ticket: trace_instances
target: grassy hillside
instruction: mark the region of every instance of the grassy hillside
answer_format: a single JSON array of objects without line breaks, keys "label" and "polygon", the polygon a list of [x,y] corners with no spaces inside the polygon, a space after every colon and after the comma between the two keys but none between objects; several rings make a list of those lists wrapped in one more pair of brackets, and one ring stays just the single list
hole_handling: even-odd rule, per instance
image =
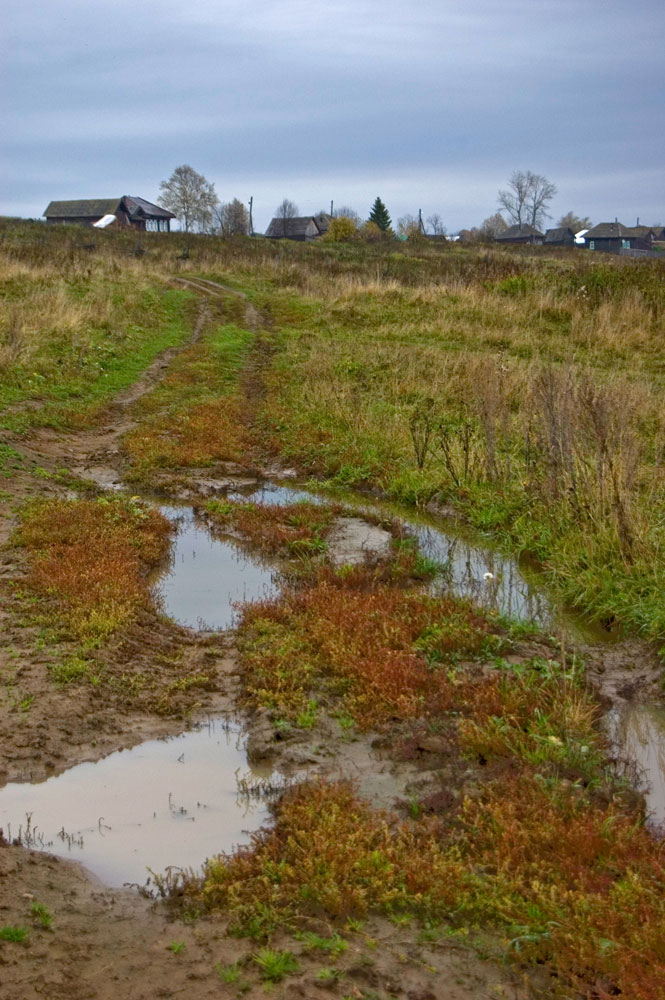
[{"label": "grassy hillside", "polygon": [[[259,422],[266,444],[309,471],[343,484],[375,487],[404,501],[452,506],[474,526],[539,560],[563,598],[604,622],[620,622],[651,637],[665,638],[665,611],[662,606],[665,424],[661,400],[665,369],[665,264],[656,260],[636,261],[572,250],[470,248],[441,245],[400,246],[313,245],[146,234],[137,242],[136,235],[7,223],[2,227],[3,311],[0,342],[5,427],[35,421],[34,407],[49,402],[49,419],[70,420],[72,397],[77,413],[126,384],[160,347],[180,338],[189,294],[166,287],[172,274],[200,273],[245,291],[269,322],[270,360],[262,366],[266,390]],[[11,406],[27,399],[29,409]]]}]

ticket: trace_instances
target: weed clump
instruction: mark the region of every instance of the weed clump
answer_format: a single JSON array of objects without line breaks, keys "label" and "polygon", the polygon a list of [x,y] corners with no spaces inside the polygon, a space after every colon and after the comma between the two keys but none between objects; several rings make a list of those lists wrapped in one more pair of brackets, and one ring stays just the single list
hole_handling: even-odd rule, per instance
[{"label": "weed clump", "polygon": [[[52,617],[72,636],[90,646],[97,645],[119,628],[128,624],[140,609],[150,605],[150,594],[144,570],[159,563],[168,550],[171,525],[164,516],[134,498],[104,497],[95,500],[48,500],[31,503],[25,511],[14,540],[28,550],[27,588],[35,594],[48,600]],[[81,663],[72,661],[58,673],[58,681],[66,683],[85,671]]]},{"label": "weed clump", "polygon": [[[445,666],[462,657],[475,657],[492,639],[490,621],[464,602],[448,597],[433,598],[378,581],[371,568],[357,566],[342,574],[321,569],[313,586],[290,590],[277,600],[252,604],[243,608],[239,640],[245,676],[246,697],[251,704],[268,706],[290,720],[307,709],[312,689],[322,687],[331,701],[340,700],[359,726],[367,728],[395,717],[405,719],[443,712],[451,707],[458,681],[450,676]],[[430,653],[429,661],[418,646],[425,636]]]},{"label": "weed clump", "polygon": [[205,511],[212,524],[227,530],[232,529],[265,553],[290,557],[303,557],[323,554],[326,549],[326,536],[336,518],[343,509],[341,505],[326,505],[307,502],[278,505],[249,502],[237,502],[210,500],[205,504]]}]

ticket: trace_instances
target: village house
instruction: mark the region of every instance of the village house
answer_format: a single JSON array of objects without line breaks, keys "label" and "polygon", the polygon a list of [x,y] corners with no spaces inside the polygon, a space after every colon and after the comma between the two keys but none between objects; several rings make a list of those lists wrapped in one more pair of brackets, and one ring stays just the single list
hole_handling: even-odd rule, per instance
[{"label": "village house", "polygon": [[586,246],[589,250],[616,253],[630,251],[646,253],[652,250],[654,241],[659,239],[662,232],[659,226],[656,230],[651,227],[637,225],[633,227],[628,227],[616,221],[609,223],[600,223],[586,232],[584,237]]},{"label": "village house", "polygon": [[543,243],[545,238],[543,234],[529,224],[516,224],[509,227],[496,237],[496,242],[515,244],[527,244],[538,245]]},{"label": "village house", "polygon": [[98,228],[105,228],[109,226],[131,228],[142,231],[170,232],[170,220],[176,218],[173,213],[140,197],[132,196],[123,196],[119,198],[64,201],[51,201],[44,213],[47,223],[60,223],[81,224]]},{"label": "village house", "polygon": [[276,217],[272,219],[265,234],[268,239],[288,239],[298,241],[309,241],[317,239],[327,231],[332,217],[324,212],[314,216],[286,218]]},{"label": "village house", "polygon": [[560,227],[546,230],[544,241],[545,246],[575,246],[575,234],[569,227]]}]

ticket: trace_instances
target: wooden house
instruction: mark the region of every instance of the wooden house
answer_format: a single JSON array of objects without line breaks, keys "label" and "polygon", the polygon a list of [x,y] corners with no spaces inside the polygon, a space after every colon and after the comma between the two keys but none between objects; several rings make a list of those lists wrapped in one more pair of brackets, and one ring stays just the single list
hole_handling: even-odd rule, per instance
[{"label": "wooden house", "polygon": [[567,227],[560,227],[546,230],[544,241],[545,246],[575,246],[575,235],[571,229]]},{"label": "wooden house", "polygon": [[516,224],[509,227],[495,238],[496,242],[515,244],[542,244],[545,238],[543,234],[531,225],[527,224]]},{"label": "wooden house", "polygon": [[51,201],[44,213],[47,223],[61,223],[80,224],[105,228],[109,225],[145,231],[170,232],[170,220],[175,218],[174,214],[163,208],[137,196],[123,196],[119,198],[107,199],[95,199],[68,201]]},{"label": "wooden house", "polygon": [[619,253],[623,251],[640,251],[647,252],[651,250],[656,234],[652,228],[643,226],[627,227],[615,220],[615,222],[607,223],[601,223],[588,230],[584,237],[587,248],[592,251]]},{"label": "wooden house", "polygon": [[265,234],[268,239],[288,239],[298,241],[310,241],[316,239],[327,232],[332,217],[323,212],[316,216],[285,218],[277,217],[272,219]]}]

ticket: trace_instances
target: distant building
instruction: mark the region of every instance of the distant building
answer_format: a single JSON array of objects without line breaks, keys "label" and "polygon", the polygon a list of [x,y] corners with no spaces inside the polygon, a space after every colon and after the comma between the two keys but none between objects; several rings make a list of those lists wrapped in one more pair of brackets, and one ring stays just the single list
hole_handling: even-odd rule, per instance
[{"label": "distant building", "polygon": [[509,227],[494,239],[498,242],[516,244],[542,244],[545,238],[543,234],[529,224],[516,224]]},{"label": "distant building", "polygon": [[575,246],[575,235],[571,229],[567,227],[560,227],[546,230],[544,240],[544,244],[548,246]]},{"label": "distant building", "polygon": [[656,231],[650,227],[641,226],[627,227],[615,220],[615,222],[598,224],[586,232],[584,239],[587,247],[590,251],[617,253],[624,251],[641,251],[645,253],[652,250],[654,239],[658,238]]},{"label": "distant building", "polygon": [[81,224],[105,229],[108,225],[145,231],[170,232],[170,220],[176,218],[172,212],[136,196],[123,196],[119,198],[66,201],[51,201],[44,213],[47,223],[60,223]]},{"label": "distant building", "polygon": [[272,219],[265,234],[268,239],[288,239],[298,241],[309,241],[317,239],[327,231],[333,216],[321,213],[316,216],[285,218],[277,217]]}]

